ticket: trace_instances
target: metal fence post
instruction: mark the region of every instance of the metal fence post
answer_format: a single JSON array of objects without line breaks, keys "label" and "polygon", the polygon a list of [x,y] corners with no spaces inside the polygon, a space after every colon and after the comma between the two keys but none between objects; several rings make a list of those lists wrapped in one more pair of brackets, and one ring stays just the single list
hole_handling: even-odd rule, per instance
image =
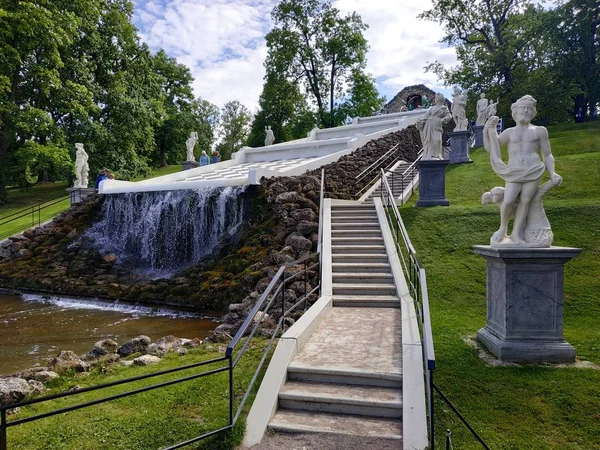
[{"label": "metal fence post", "polygon": [[448,429],[446,431],[446,450],[450,450],[452,449],[451,436],[451,431],[452,430]]},{"label": "metal fence post", "polygon": [[[234,393],[233,370],[233,355],[230,355],[229,358],[229,423],[232,427],[234,425],[233,421],[234,399]],[[1,450],[5,449],[0,449]]]},{"label": "metal fence post", "polygon": [[7,426],[6,419],[6,411],[7,410],[3,409],[0,414],[0,450],[7,450],[7,435],[6,424]]},{"label": "metal fence post", "polygon": [[281,313],[282,321],[282,335],[285,328],[285,268],[282,274],[282,284],[281,295],[282,309]]},{"label": "metal fence post", "polygon": [[304,301],[304,311],[306,311],[308,302],[307,295],[308,269],[307,270],[308,265],[307,264],[308,260],[305,260],[304,263]]}]

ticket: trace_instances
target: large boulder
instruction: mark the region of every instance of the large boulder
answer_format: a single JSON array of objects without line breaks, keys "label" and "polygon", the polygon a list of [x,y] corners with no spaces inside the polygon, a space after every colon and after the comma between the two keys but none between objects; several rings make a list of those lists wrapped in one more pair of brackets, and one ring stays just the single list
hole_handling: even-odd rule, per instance
[{"label": "large boulder", "polygon": [[91,350],[87,353],[86,357],[96,358],[100,358],[109,355],[117,353],[118,343],[111,339],[105,339],[95,343]]},{"label": "large boulder", "polygon": [[50,381],[59,377],[59,376],[56,372],[50,371],[43,367],[34,367],[16,373],[12,375],[12,377],[21,378],[27,380],[33,380],[41,382],[46,382]]},{"label": "large boulder", "polygon": [[151,355],[141,355],[143,356],[138,357],[133,360],[133,364],[135,365],[146,366],[152,364],[156,364],[160,362],[161,358]]},{"label": "large boulder", "polygon": [[171,350],[181,347],[183,343],[181,338],[179,338],[169,335],[171,336],[166,336],[158,340],[154,343],[149,345],[147,351],[148,354],[160,357],[164,356],[167,353]]},{"label": "large boulder", "polygon": [[77,372],[85,372],[89,370],[89,365],[80,358],[72,351],[61,351],[58,356],[52,359],[48,364],[48,368],[53,371],[59,374],[62,374],[70,370]]},{"label": "large boulder", "polygon": [[124,357],[136,353],[146,353],[148,347],[151,343],[151,338],[145,335],[141,335],[125,343],[116,350],[120,357]]},{"label": "large boulder", "polygon": [[28,381],[21,378],[11,377],[6,378],[0,378],[0,406],[4,406],[22,401],[27,395],[44,393],[45,389],[44,385],[38,381],[32,380]]},{"label": "large boulder", "polygon": [[285,244],[293,248],[296,252],[300,253],[300,252],[308,250],[308,251],[312,248],[312,244],[311,240],[307,239],[301,233],[295,232],[291,234],[286,238]]}]

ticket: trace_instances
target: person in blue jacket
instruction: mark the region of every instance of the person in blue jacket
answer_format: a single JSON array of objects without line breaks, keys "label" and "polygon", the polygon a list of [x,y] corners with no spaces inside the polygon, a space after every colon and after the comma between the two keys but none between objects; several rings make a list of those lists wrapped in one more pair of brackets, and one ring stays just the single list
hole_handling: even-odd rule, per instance
[{"label": "person in blue jacket", "polygon": [[215,150],[212,154],[212,159],[211,163],[216,163],[220,162],[220,156],[219,152]]},{"label": "person in blue jacket", "polygon": [[201,155],[199,159],[200,166],[204,166],[208,165],[210,161],[206,151],[202,151]]},{"label": "person in blue jacket", "polygon": [[98,190],[100,182],[108,178],[109,177],[109,173],[108,169],[104,168],[98,175],[96,178],[95,182],[94,189]]}]

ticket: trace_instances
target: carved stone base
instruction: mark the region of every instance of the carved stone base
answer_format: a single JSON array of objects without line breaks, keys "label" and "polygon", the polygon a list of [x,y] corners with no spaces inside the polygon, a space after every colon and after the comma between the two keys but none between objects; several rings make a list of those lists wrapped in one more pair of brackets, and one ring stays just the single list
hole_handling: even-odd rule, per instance
[{"label": "carved stone base", "polygon": [[70,204],[71,206],[84,200],[95,192],[95,188],[86,188],[73,187],[65,189],[70,195]]},{"label": "carved stone base", "polygon": [[496,248],[489,246],[474,246],[474,251],[486,259],[487,265],[487,325],[478,332],[478,340],[502,361],[526,362],[573,362],[575,358],[575,349],[563,339],[563,306],[564,264],[579,254],[581,250],[576,248],[556,247],[534,249],[530,248]]},{"label": "carved stone base", "polygon": [[468,148],[469,134],[471,134],[467,131],[457,131],[449,133],[450,139],[451,148],[450,157],[450,164],[470,163],[474,162],[469,158],[469,146]]},{"label": "carved stone base", "polygon": [[422,160],[417,163],[419,168],[419,199],[415,206],[449,206],[449,202],[445,196],[445,169],[449,162],[448,160]]},{"label": "carved stone base", "polygon": [[183,161],[185,162],[181,162],[181,164],[183,168],[182,170],[187,170],[195,168],[200,167],[200,163],[195,161]]},{"label": "carved stone base", "polygon": [[474,125],[473,128],[474,136],[474,140],[473,147],[481,147],[484,145],[483,140],[483,130],[484,126],[482,125]]}]

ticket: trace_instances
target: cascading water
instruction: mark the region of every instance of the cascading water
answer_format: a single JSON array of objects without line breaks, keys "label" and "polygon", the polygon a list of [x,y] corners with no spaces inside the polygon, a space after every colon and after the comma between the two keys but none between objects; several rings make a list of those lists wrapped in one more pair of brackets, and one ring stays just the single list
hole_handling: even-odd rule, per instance
[{"label": "cascading water", "polygon": [[218,187],[193,190],[187,190],[109,195],[105,200],[102,211],[102,219],[91,227],[86,236],[103,254],[112,253],[118,256],[120,262],[125,262],[143,272],[148,272],[157,277],[165,277],[194,264],[212,253],[223,238],[229,239],[235,235],[244,218],[244,196],[245,187]]}]

